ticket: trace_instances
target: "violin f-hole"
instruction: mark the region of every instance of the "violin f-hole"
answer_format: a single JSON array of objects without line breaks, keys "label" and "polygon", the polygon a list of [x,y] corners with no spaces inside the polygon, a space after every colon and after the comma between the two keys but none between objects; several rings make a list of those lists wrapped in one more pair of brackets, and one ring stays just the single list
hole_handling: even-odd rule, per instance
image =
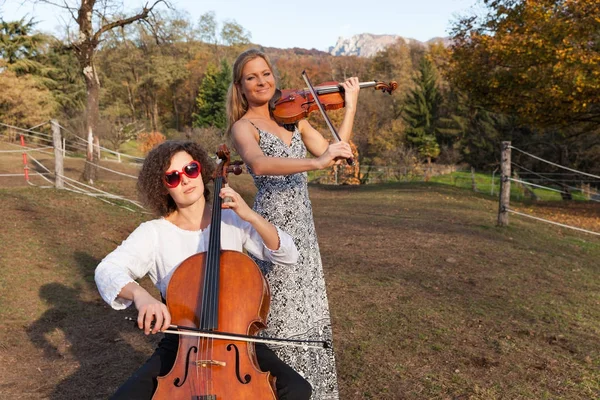
[{"label": "violin f-hole", "polygon": [[229,344],[227,347],[227,351],[231,351],[232,348],[235,349],[235,360],[236,358],[235,367],[236,373],[238,381],[243,384],[248,384],[251,380],[251,374],[246,374],[243,381],[240,375],[239,353],[238,347],[234,344]]}]

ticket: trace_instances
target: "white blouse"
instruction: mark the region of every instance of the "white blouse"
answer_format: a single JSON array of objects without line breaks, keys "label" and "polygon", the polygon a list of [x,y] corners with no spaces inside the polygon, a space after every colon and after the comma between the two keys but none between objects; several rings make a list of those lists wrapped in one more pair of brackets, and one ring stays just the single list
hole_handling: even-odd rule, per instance
[{"label": "white blouse", "polygon": [[[95,280],[102,298],[115,309],[126,309],[133,302],[117,297],[123,287],[129,283],[148,275],[164,298],[166,294],[166,288],[175,269],[186,259],[195,254],[207,251],[209,239],[209,227],[203,230],[195,231],[183,230],[164,218],[160,218],[143,223],[133,231],[125,241],[102,260],[95,270]],[[280,266],[292,265],[297,262],[298,252],[292,238],[277,227],[281,246],[276,250],[271,250],[266,247],[261,237],[251,225],[237,216],[232,210],[222,210],[221,246],[222,250],[233,250],[241,252],[243,248],[259,259],[266,260]]]}]

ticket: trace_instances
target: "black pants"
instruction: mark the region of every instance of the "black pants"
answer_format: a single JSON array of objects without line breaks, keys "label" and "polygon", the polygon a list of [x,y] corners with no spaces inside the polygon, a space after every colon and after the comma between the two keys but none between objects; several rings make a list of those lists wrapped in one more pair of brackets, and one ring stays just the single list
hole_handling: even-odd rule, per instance
[{"label": "black pants", "polygon": [[[171,369],[175,361],[178,345],[178,335],[165,334],[154,353],[117,391],[110,400],[150,400],[157,386],[157,377],[166,375]],[[303,377],[282,361],[266,346],[262,344],[255,344],[257,359],[261,370],[271,372],[276,378],[277,395],[279,400],[307,400],[311,398],[312,387]]]}]

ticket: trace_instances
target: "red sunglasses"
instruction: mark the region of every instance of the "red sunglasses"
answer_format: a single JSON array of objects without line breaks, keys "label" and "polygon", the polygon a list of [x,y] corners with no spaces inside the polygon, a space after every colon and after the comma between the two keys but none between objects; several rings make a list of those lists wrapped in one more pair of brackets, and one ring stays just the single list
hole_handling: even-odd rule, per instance
[{"label": "red sunglasses", "polygon": [[195,160],[184,166],[182,170],[180,171],[175,170],[166,172],[164,176],[164,182],[167,187],[172,188],[177,187],[180,183],[182,178],[182,174],[184,174],[188,177],[193,179],[199,177],[201,170],[201,166],[199,162]]}]

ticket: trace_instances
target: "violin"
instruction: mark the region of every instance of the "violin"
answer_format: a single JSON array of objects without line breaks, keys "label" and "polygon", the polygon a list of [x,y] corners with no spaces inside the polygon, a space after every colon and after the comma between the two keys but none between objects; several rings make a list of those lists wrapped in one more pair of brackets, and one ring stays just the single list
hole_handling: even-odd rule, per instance
[{"label": "violin", "polygon": [[222,144],[218,150],[219,162],[214,178],[214,192],[208,251],[191,256],[182,262],[174,272],[167,288],[166,301],[174,325],[204,332],[214,332],[218,335],[193,336],[188,334],[180,336],[178,351],[174,365],[168,374],[158,378],[158,385],[152,400],[168,399],[203,400],[229,399],[244,400],[269,400],[277,399],[274,377],[268,372],[263,372],[259,369],[253,342],[239,340],[244,337],[253,336],[265,327],[270,304],[270,289],[262,273],[250,257],[241,252],[221,249],[221,200],[219,193],[230,170],[229,150]]},{"label": "violin", "polygon": [[[308,116],[311,112],[319,109],[312,94],[309,89],[285,89],[276,91],[275,95],[270,104],[273,117],[279,124],[292,124]],[[339,82],[332,81],[322,83],[314,87],[317,96],[325,110],[336,110],[344,107],[345,103],[343,89]],[[397,82],[392,81],[387,84],[383,82],[373,81],[359,83],[360,89],[372,87],[376,90],[391,94],[398,86]]]}]

